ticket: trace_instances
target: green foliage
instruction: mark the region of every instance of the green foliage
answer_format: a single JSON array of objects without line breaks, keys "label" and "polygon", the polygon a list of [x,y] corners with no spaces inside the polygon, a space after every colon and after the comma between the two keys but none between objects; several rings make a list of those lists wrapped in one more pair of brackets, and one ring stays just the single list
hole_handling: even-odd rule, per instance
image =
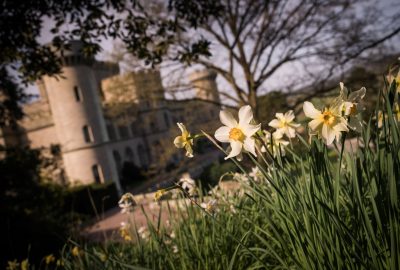
[{"label": "green foliage", "polygon": [[30,257],[34,259],[40,258],[47,253],[59,249],[67,237],[69,218],[62,212],[62,190],[56,186],[40,184],[37,176],[40,162],[40,157],[39,152],[27,149],[10,149],[5,152],[6,157],[0,160],[0,173],[1,177],[0,186],[0,213],[2,220],[0,229],[4,252],[0,264],[0,268],[6,262],[2,260],[18,258],[23,259]]},{"label": "green foliage", "polygon": [[7,260],[29,258],[31,263],[37,263],[46,255],[59,251],[65,243],[66,239],[75,233],[76,223],[102,213],[115,206],[119,198],[114,183],[104,184],[97,184],[68,188],[50,183],[42,183],[39,177],[39,168],[42,158],[39,151],[35,150],[15,148],[4,150],[5,157],[0,160],[0,214],[2,218],[0,225],[1,236],[4,251],[0,265],[2,269]]},{"label": "green foliage", "polygon": [[119,199],[117,191],[114,182],[104,184],[97,184],[85,185],[69,188],[64,191],[64,198],[63,198],[65,207],[64,212],[68,213],[71,212],[92,217],[101,214],[105,211],[114,208]]},{"label": "green foliage", "polygon": [[229,161],[225,161],[221,163],[214,163],[206,168],[204,170],[200,176],[201,184],[202,182],[202,187],[206,187],[204,188],[211,187],[217,185],[220,180],[221,176],[228,172],[234,172],[238,171],[238,169],[234,163]]}]

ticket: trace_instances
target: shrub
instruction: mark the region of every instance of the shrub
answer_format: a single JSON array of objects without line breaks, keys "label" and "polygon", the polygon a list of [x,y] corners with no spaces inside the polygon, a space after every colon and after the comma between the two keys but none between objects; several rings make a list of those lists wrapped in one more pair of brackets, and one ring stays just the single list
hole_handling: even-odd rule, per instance
[{"label": "shrub", "polygon": [[228,172],[234,172],[238,171],[238,169],[236,165],[232,162],[228,161],[225,161],[221,163],[220,162],[214,163],[207,167],[206,167],[202,173],[199,178],[200,178],[202,186],[206,188],[214,186],[220,181],[221,176]]},{"label": "shrub", "polygon": [[112,182],[104,184],[93,184],[81,186],[73,187],[65,191],[64,205],[66,206],[65,212],[73,212],[93,217],[106,211],[114,207],[119,199],[117,190],[115,184]]}]

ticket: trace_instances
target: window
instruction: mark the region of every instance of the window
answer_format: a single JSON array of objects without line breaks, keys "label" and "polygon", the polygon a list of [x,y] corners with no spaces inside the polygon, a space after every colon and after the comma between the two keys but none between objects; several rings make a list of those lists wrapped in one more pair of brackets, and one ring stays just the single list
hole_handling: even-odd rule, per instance
[{"label": "window", "polygon": [[74,95],[77,102],[80,102],[81,100],[81,94],[79,88],[76,86],[74,86]]},{"label": "window", "polygon": [[88,142],[92,142],[94,141],[92,132],[89,126],[87,125],[86,124],[83,128],[83,133],[85,142],[90,143]]},{"label": "window", "polygon": [[116,133],[113,125],[111,124],[107,124],[106,126],[108,135],[110,140],[112,140],[110,141],[116,140]]},{"label": "window", "polygon": [[118,130],[119,132],[120,138],[125,139],[125,138],[129,138],[129,131],[127,127],[123,125],[119,125],[121,126],[118,126]]},{"label": "window", "polygon": [[95,183],[102,183],[103,181],[103,176],[101,168],[99,165],[96,164],[92,166],[92,172],[94,179]]}]

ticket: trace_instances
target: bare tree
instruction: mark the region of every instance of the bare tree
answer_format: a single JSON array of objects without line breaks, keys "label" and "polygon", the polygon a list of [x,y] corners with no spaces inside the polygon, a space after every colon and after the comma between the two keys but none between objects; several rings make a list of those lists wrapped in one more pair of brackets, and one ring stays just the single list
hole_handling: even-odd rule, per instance
[{"label": "bare tree", "polygon": [[[335,1],[317,0],[296,1],[292,0],[272,1],[256,0],[219,0],[223,11],[209,17],[194,27],[185,21],[190,21],[192,11],[182,1],[174,0],[171,5],[175,5],[174,11],[184,31],[178,31],[173,45],[169,44],[166,60],[179,60],[187,64],[196,64],[216,71],[224,81],[226,88],[223,94],[225,101],[231,101],[238,105],[249,104],[256,110],[258,103],[257,95],[276,89],[270,84],[282,70],[293,73],[286,76],[287,81],[279,84],[279,90],[296,90],[307,85],[316,85],[313,95],[325,90],[324,84],[328,78],[337,75],[351,65],[352,61],[367,51],[378,47],[400,33],[399,5],[393,4],[392,9],[399,12],[391,12],[393,16],[385,15],[378,1],[344,0]],[[209,40],[212,57],[205,53],[196,56],[187,61],[178,55],[182,51],[190,51],[191,45],[195,40]],[[206,1],[187,1],[196,6],[195,11]],[[319,77],[312,76],[318,70]],[[297,67],[301,71],[296,71],[293,67]]]}]

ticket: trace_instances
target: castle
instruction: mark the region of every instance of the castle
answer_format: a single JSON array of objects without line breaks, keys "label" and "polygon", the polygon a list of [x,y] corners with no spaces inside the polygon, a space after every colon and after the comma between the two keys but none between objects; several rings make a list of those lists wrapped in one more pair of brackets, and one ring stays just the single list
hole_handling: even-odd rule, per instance
[{"label": "castle", "polygon": [[121,171],[124,162],[130,162],[141,168],[147,168],[153,164],[157,164],[162,157],[167,164],[177,162],[185,156],[182,151],[166,152],[166,145],[173,145],[173,139],[179,132],[176,123],[195,124],[198,129],[214,126],[219,114],[219,98],[215,72],[204,70],[195,72],[190,75],[190,82],[196,93],[196,99],[189,101],[169,100],[165,98],[160,73],[156,70],[146,70],[119,75],[119,65],[86,58],[81,52],[82,44],[77,41],[72,41],[68,50],[63,52],[62,63],[62,74],[58,77],[43,76],[37,84],[41,97],[34,102],[23,106],[25,116],[18,124],[18,129],[3,129],[0,135],[0,143],[7,146],[28,145],[33,148],[46,148],[59,144],[64,174],[63,182],[88,184],[115,181],[119,191]]}]

